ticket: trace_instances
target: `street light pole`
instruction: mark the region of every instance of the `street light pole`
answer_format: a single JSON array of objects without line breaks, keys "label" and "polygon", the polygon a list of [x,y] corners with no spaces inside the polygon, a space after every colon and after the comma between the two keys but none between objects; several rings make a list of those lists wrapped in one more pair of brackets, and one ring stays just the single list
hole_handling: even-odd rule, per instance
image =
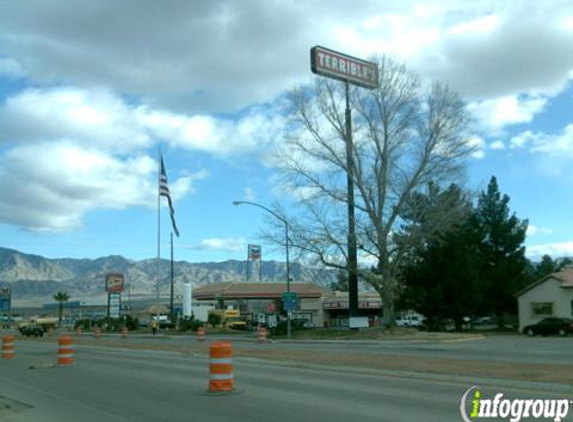
[{"label": "street light pole", "polygon": [[[285,225],[285,243],[286,265],[286,284],[287,292],[290,293],[290,274],[289,251],[289,225],[286,219],[270,209],[260,204],[248,201],[233,201],[233,205],[237,206],[245,204],[255,206],[260,208],[271,214]],[[290,310],[287,310],[287,338],[290,339],[291,335],[291,321]]]}]

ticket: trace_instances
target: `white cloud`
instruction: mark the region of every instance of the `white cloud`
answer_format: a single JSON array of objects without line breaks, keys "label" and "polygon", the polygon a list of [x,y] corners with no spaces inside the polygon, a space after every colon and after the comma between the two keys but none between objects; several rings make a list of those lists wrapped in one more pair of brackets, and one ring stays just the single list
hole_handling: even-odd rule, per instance
[{"label": "white cloud", "polygon": [[458,1],[363,1],[359,8],[347,1],[313,1],[302,7],[292,2],[251,1],[246,3],[229,0],[182,2],[165,5],[156,2],[128,0],[112,6],[107,2],[73,3],[62,0],[46,3],[12,2],[0,16],[0,42],[5,56],[33,82],[44,84],[66,82],[82,86],[105,86],[139,99],[155,108],[173,111],[235,111],[257,102],[270,101],[286,89],[311,79],[307,54],[310,46],[320,44],[361,57],[377,54],[390,54],[427,76],[447,81],[465,94],[481,99],[526,93],[553,95],[564,87],[573,68],[573,31],[570,23],[573,7],[569,0],[509,2],[476,0]]},{"label": "white cloud", "polygon": [[[0,164],[0,184],[3,188],[3,193],[0,197],[0,221],[32,230],[47,231],[64,231],[80,227],[84,214],[99,209],[123,209],[134,206],[154,206],[156,202],[157,188],[156,180],[157,162],[147,155],[136,155],[129,158],[118,158],[104,152],[93,149],[81,148],[68,141],[60,141],[18,146],[8,151]],[[174,202],[194,190],[193,182],[206,176],[203,172],[170,181]]]},{"label": "white cloud", "polygon": [[549,228],[543,227],[539,227],[529,224],[526,233],[527,236],[544,235],[548,235],[553,233],[553,230]]},{"label": "white cloud", "polygon": [[538,153],[563,158],[564,156],[569,157],[573,154],[573,123],[565,127],[561,132],[554,134],[549,134],[542,132],[525,131],[516,135],[510,140],[511,148],[526,148],[533,153]]},{"label": "white cloud", "polygon": [[100,89],[86,90],[70,87],[59,87],[51,89],[28,89],[9,98],[0,111],[0,135],[2,139],[10,141],[28,142],[65,139],[72,140],[78,145],[118,152],[127,152],[147,147],[152,144],[151,136],[138,122],[139,109],[129,105],[109,91]]},{"label": "white cloud", "polygon": [[239,252],[246,250],[246,243],[245,239],[241,238],[210,238],[202,240],[194,249],[216,251]]},{"label": "white cloud", "polygon": [[573,241],[569,241],[567,242],[554,243],[528,246],[526,249],[526,255],[531,259],[536,259],[540,258],[544,255],[548,255],[554,258],[573,256]]},{"label": "white cloud", "polygon": [[536,115],[542,112],[547,103],[547,99],[536,97],[529,97],[521,98],[517,96],[507,96],[478,102],[473,102],[468,105],[468,110],[485,129],[499,129],[511,124],[526,123],[531,122]]},{"label": "white cloud", "polygon": [[466,95],[479,99],[495,98],[525,94],[540,96],[552,96],[563,90],[570,78],[570,72],[573,67],[573,51],[568,47],[573,41],[573,31],[565,23],[564,18],[573,15],[573,5],[568,1],[557,0],[550,2],[484,2],[480,4],[468,1],[451,3],[445,2],[441,14],[434,20],[434,24],[441,29],[439,40],[428,46],[410,61],[424,74],[446,81]]},{"label": "white cloud", "polygon": [[107,90],[88,90],[71,87],[58,87],[50,89],[30,89],[10,97],[0,110],[0,139],[16,142],[38,142],[63,139],[72,140],[78,145],[121,153],[131,152],[147,148],[160,139],[175,147],[203,151],[222,156],[245,153],[270,145],[284,128],[285,120],[280,111],[280,103],[266,107],[253,107],[242,118],[235,120],[202,115],[187,116],[162,110],[156,110],[146,105],[132,105]]},{"label": "white cloud", "polygon": [[489,148],[495,150],[503,150],[506,148],[504,142],[500,140],[496,141],[495,141],[489,144]]}]

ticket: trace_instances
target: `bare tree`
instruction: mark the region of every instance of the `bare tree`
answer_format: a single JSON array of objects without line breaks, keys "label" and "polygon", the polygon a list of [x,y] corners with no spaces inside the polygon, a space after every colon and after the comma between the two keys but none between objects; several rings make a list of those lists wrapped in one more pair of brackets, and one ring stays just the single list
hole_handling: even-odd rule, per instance
[{"label": "bare tree", "polygon": [[[465,106],[459,95],[440,82],[425,88],[417,76],[386,57],[378,60],[380,74],[380,87],[374,90],[351,88],[354,175],[357,236],[362,257],[372,262],[371,270],[361,270],[360,276],[381,295],[386,322],[392,323],[394,319],[394,296],[399,267],[410,241],[415,241],[413,231],[403,231],[403,212],[412,213],[412,199],[432,183],[442,184],[458,178],[463,174],[463,160],[472,150],[467,134],[468,117]],[[314,89],[301,88],[294,91],[290,97],[291,119],[285,147],[281,150],[279,160],[286,187],[300,199],[301,210],[289,217],[292,246],[304,256],[313,257],[324,265],[341,269],[346,268],[347,216],[345,125],[343,84],[326,78],[316,78]],[[450,223],[447,206],[434,220],[435,231]]]}]

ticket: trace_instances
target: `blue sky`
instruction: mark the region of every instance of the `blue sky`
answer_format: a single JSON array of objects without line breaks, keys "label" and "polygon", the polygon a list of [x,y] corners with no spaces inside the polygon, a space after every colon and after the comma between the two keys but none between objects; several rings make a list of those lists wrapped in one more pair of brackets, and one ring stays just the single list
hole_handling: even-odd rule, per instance
[{"label": "blue sky", "polygon": [[[162,148],[181,236],[175,243],[176,259],[191,261],[214,261],[245,258],[248,243],[257,243],[265,221],[262,211],[250,206],[233,207],[232,200],[250,200],[269,206],[275,202],[287,206],[293,200],[279,186],[273,155],[285,134],[284,94],[298,85],[312,83],[308,50],[316,44],[361,57],[386,54],[427,80],[445,81],[465,97],[472,120],[471,142],[478,150],[468,161],[468,188],[482,191],[494,174],[502,191],[511,197],[510,205],[520,218],[530,219],[526,250],[529,257],[573,255],[573,226],[570,222],[573,199],[573,88],[573,4],[569,1],[362,1],[358,3],[342,1],[202,1],[161,3],[150,1],[52,2],[0,0],[0,187],[0,246],[51,257],[95,257],[117,254],[136,259],[156,256],[157,150]],[[162,209],[163,256],[167,256],[169,224],[167,209]],[[263,256],[282,259],[281,251],[271,252],[263,245]]]}]

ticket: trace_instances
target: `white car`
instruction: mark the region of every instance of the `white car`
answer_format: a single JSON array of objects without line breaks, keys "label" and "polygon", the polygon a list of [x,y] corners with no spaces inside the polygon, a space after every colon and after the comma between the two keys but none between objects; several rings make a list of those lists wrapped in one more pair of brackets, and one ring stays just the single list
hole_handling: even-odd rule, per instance
[{"label": "white car", "polygon": [[415,327],[417,328],[421,326],[424,319],[425,319],[423,316],[419,315],[407,315],[401,317],[396,320],[396,324],[400,327]]}]

